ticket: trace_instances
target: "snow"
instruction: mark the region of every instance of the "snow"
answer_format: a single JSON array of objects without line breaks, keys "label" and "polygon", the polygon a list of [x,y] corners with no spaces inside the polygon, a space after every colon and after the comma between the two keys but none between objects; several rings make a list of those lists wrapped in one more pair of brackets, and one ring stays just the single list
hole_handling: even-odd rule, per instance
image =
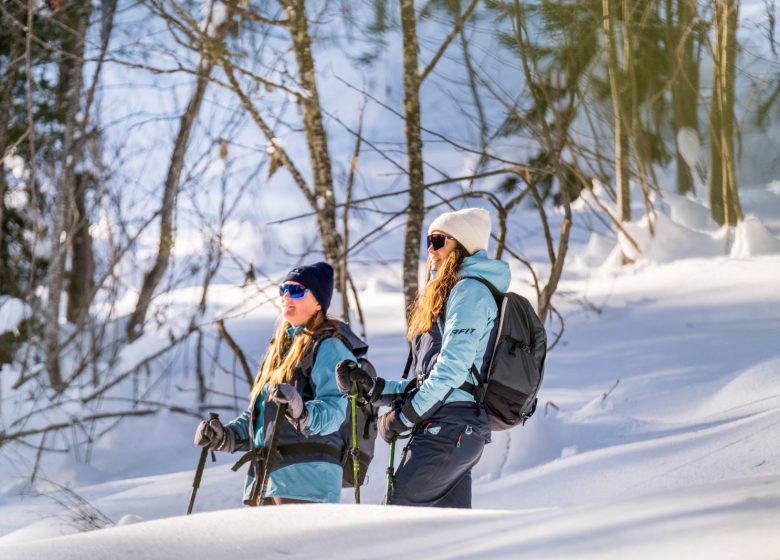
[{"label": "snow", "polygon": [[[192,344],[166,355],[161,373],[138,375],[105,394],[106,402],[158,388],[163,401],[196,411],[191,415],[165,412],[121,424],[95,442],[87,465],[77,449],[48,458],[34,487],[28,481],[36,450],[3,446],[0,471],[0,558],[48,559],[243,558],[257,550],[265,557],[472,557],[628,558],[765,558],[780,547],[776,526],[780,516],[780,350],[777,340],[780,332],[780,222],[772,215],[780,203],[780,190],[774,184],[745,191],[745,221],[735,228],[717,228],[710,222],[707,207],[696,199],[662,192],[651,237],[646,218],[626,225],[643,250],[633,254],[625,239],[603,229],[582,227],[593,214],[593,200],[577,201],[569,260],[554,301],[566,324],[561,339],[549,356],[538,411],[524,427],[494,434],[473,474],[473,511],[381,507],[389,450],[380,440],[359,507],[345,488],[341,504],[245,509],[239,501],[244,477],[229,470],[235,458],[220,454],[205,470],[192,517],[184,516],[199,452],[191,442],[199,410],[192,389]],[[366,316],[371,359],[383,376],[399,378],[406,358],[400,267],[357,262],[351,265]],[[228,327],[254,367],[277,317],[273,281],[281,272],[255,285],[214,284],[203,324],[228,316]],[[159,295],[150,313],[161,322],[117,355],[116,372],[130,371],[139,361],[167,347],[170,337],[185,332],[202,289],[193,285]],[[31,313],[20,300],[0,298],[0,328],[10,330]],[[1,383],[3,427],[18,409],[5,401],[16,375],[4,365]],[[215,397],[211,403],[226,421],[241,412],[245,401]],[[242,387],[219,371],[209,377],[215,391],[242,394]],[[252,224],[227,230],[234,243],[255,244]],[[513,262],[513,289],[530,296],[524,268]],[[545,253],[542,236],[529,230],[523,251]],[[534,210],[518,209],[512,219],[518,224],[532,224]],[[114,311],[128,313],[137,295],[130,289]],[[621,250],[637,258],[631,265],[615,266]],[[46,445],[56,448],[68,447],[68,441],[52,434]],[[555,320],[547,325],[551,341],[560,333]],[[64,483],[82,499],[75,502],[68,490],[47,481]],[[35,429],[43,420],[35,416],[26,425]]]},{"label": "snow", "polygon": [[[709,258],[727,254],[727,239],[722,236],[698,232],[675,222],[663,214],[658,212],[655,219],[653,236],[650,231],[649,219],[645,216],[640,221],[624,224],[626,232],[639,247],[639,252],[623,232],[618,232],[619,245],[615,248],[615,252],[624,254],[633,261],[639,260],[656,263],[669,263],[677,260],[691,258]],[[608,260],[615,262],[614,258]]]},{"label": "snow", "polygon": [[0,335],[6,332],[15,330],[18,326],[22,322],[31,315],[31,311],[28,305],[19,299],[7,296],[0,296]]},{"label": "snow", "polygon": [[[702,485],[680,492],[661,494],[604,506],[596,505],[560,510],[513,511],[499,510],[441,510],[370,505],[314,505],[226,510],[125,525],[99,531],[1,547],[4,560],[47,558],[55,547],[58,559],[134,558],[139,560],[182,558],[190,560],[241,559],[255,555],[265,558],[438,558],[663,558],[768,558],[767,552],[777,546],[776,521],[769,513],[780,508],[780,477],[753,477],[716,486]],[[717,530],[727,524],[729,532]]]},{"label": "snow", "polygon": [[21,210],[25,208],[29,205],[29,197],[26,191],[19,189],[9,189],[5,194],[4,199],[6,207],[16,210]]},{"label": "snow", "polygon": [[25,178],[26,174],[26,168],[24,158],[15,154],[5,156],[3,161],[4,165],[14,178],[19,179]]},{"label": "snow", "polygon": [[671,218],[673,222],[695,231],[707,231],[712,232],[718,228],[711,216],[710,209],[705,206],[691,196],[683,196],[666,190],[663,194],[663,204],[668,209],[666,213]]},{"label": "snow", "polygon": [[[550,354],[538,412],[523,428],[497,433],[474,472],[474,511],[381,507],[389,450],[379,441],[361,506],[352,505],[352,491],[344,490],[342,504],[246,509],[239,504],[243,476],[229,470],[233,458],[220,455],[205,471],[192,517],[184,517],[198,453],[190,444],[196,419],[167,414],[146,421],[145,428],[113,432],[90,468],[49,470],[50,478],[71,478],[78,494],[118,526],[79,533],[84,516],[56,507],[57,489],[46,490],[38,497],[14,496],[13,486],[5,486],[0,507],[0,555],[4,560],[18,558],[243,558],[249,551],[262,550],[264,557],[484,557],[617,558],[762,558],[780,546],[776,528],[780,513],[780,377],[780,347],[776,344],[780,325],[779,255],[686,259],[678,247],[674,261],[640,263],[619,269],[595,268],[590,276],[566,276],[560,288],[559,308],[567,322],[560,345]],[[399,377],[405,356],[403,350],[400,281],[385,274],[371,274],[370,268],[361,272],[372,360],[389,377]],[[269,333],[275,312],[266,305],[248,312],[233,331],[243,347],[261,346],[256,333]],[[240,299],[236,288],[218,287],[211,298],[217,310]],[[155,336],[149,335],[123,353],[122,362],[154,350]],[[168,304],[197,300],[197,288],[171,293]],[[663,243],[679,244],[675,235],[663,234],[653,254],[675,253]],[[664,216],[659,229],[682,227]],[[590,243],[576,249],[594,252]]]},{"label": "snow", "polygon": [[753,216],[748,216],[736,226],[735,238],[731,251],[732,258],[743,258],[756,255],[780,253],[780,240],[769,232],[759,219]]},{"label": "snow", "polygon": [[202,3],[201,9],[204,14],[204,18],[200,25],[201,29],[205,31],[207,35],[212,37],[216,36],[217,31],[222,24],[226,21],[229,15],[227,6],[222,2],[218,0],[208,0]]},{"label": "snow", "polygon": [[677,142],[678,150],[687,164],[691,169],[695,169],[700,157],[701,151],[701,146],[697,132],[693,129],[689,127],[681,127],[677,133]]},{"label": "snow", "polygon": [[[570,255],[554,303],[566,321],[560,342],[549,355],[537,413],[524,427],[495,434],[474,472],[473,511],[381,506],[389,449],[379,440],[361,505],[353,505],[352,491],[345,488],[340,505],[313,505],[247,509],[240,504],[243,476],[229,470],[235,457],[221,455],[207,464],[192,516],[184,516],[199,452],[191,443],[198,415],[213,409],[226,421],[244,409],[244,399],[215,398],[199,409],[193,389],[194,344],[185,344],[149,370],[130,378],[105,395],[106,404],[155,389],[163,402],[195,411],[190,415],[167,411],[118,425],[94,442],[89,463],[67,437],[52,434],[45,444],[67,452],[47,454],[35,486],[29,483],[36,449],[0,446],[0,559],[93,559],[298,557],[307,558],[519,558],[773,558],[780,549],[780,343],[780,181],[739,190],[747,217],[737,228],[718,228],[702,200],[661,191],[652,236],[646,217],[625,225],[641,251],[602,224],[611,223],[593,199],[593,194],[615,214],[604,186],[597,183],[575,203]],[[256,260],[271,278],[241,289],[219,275],[211,288],[202,327],[209,351],[216,347],[210,322],[221,316],[255,368],[278,314],[273,287],[279,253],[299,255],[317,234],[311,220],[285,224],[281,249],[263,223],[299,212],[291,185],[264,186],[253,220],[227,222],[222,239],[233,253]],[[366,316],[371,359],[383,376],[399,378],[406,358],[399,255],[403,228],[388,232],[350,265]],[[157,296],[149,315],[161,323],[116,356],[116,372],[128,371],[189,328],[189,313],[201,298],[201,287],[191,285]],[[510,216],[510,240],[543,273],[546,250],[534,210],[519,208]],[[5,364],[0,375],[0,428],[6,430],[17,411],[8,396],[19,371]],[[0,297],[0,333],[11,330],[32,313],[20,300]],[[691,166],[699,161],[701,148],[693,131],[678,132],[678,149]],[[204,238],[184,228],[175,248],[177,258],[197,255]],[[245,393],[241,384],[218,369],[207,380],[215,391]],[[531,296],[526,270],[513,261],[513,290]],[[126,295],[112,311],[120,315],[130,312],[137,296],[128,274]],[[349,223],[357,235],[372,228],[372,216],[356,215]],[[95,228],[97,238],[108,239],[115,226],[106,214]],[[224,3],[214,2],[210,34],[226,14]],[[477,160],[465,155],[447,170],[471,169]],[[296,142],[274,138],[265,147],[269,153]],[[47,481],[63,483],[84,500],[74,504],[67,491]],[[641,194],[632,191],[635,217],[642,214]],[[551,231],[559,231],[561,216],[550,209]],[[152,231],[138,243],[155,247],[158,236]],[[547,325],[551,341],[562,330],[555,320]],[[342,96],[343,88],[323,88],[323,95]],[[44,414],[30,418],[27,428],[40,427]],[[86,531],[96,520],[115,527]],[[441,113],[424,110],[424,119],[441,120]],[[361,165],[361,173],[373,179],[382,175]],[[220,366],[233,359],[223,347]],[[439,157],[430,143],[431,162]],[[623,266],[623,253],[635,260]]]},{"label": "snow", "polygon": [[[683,196],[669,192],[663,192],[663,197],[652,223],[654,232],[650,231],[650,221],[646,215],[634,222],[623,224],[627,234],[618,232],[618,244],[609,256],[602,258],[609,241],[594,233],[579,263],[592,266],[605,262],[612,266],[621,266],[621,255],[627,256],[630,260],[656,264],[673,262],[677,260],[695,258],[710,258],[730,254],[732,258],[744,258],[750,256],[780,253],[780,240],[768,230],[763,221],[757,216],[748,214],[736,227],[718,227],[711,218],[709,208],[691,196]],[[757,200],[763,201],[768,193],[776,194],[770,184],[765,191],[759,191],[760,197],[752,196]],[[632,243],[628,236],[636,243],[637,247]]]}]

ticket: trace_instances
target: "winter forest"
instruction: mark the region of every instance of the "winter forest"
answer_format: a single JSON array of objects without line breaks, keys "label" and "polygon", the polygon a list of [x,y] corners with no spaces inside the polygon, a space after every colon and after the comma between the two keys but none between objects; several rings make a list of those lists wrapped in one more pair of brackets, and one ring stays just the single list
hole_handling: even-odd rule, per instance
[{"label": "winter forest", "polygon": [[[251,549],[270,558],[780,558],[780,249],[780,1],[760,0],[0,0],[0,558],[14,558],[245,558]],[[473,510],[382,505],[390,450],[379,438],[359,506],[345,487],[340,503],[245,509],[241,501],[243,474],[229,470],[235,459],[221,453],[206,463],[192,516],[185,516],[200,452],[193,444],[194,428],[213,411],[226,422],[242,413],[280,313],[279,284],[291,268],[324,260],[334,267],[334,295],[329,312],[369,343],[368,356],[383,378],[400,379],[408,353],[407,313],[424,284],[428,227],[439,214],[465,208],[485,208],[493,218],[489,256],[509,263],[512,291],[529,298],[547,331],[547,358],[536,412],[525,425],[494,433],[473,473]]]}]

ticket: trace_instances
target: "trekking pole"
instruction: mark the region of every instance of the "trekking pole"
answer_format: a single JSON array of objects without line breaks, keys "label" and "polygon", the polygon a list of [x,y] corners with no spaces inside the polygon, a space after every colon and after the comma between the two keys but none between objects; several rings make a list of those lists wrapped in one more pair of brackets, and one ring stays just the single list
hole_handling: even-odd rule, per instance
[{"label": "trekking pole", "polygon": [[[187,515],[191,514],[204,469],[209,449],[208,447],[204,447],[201,452],[193,483],[193,487],[187,511]],[[217,421],[219,418],[219,414],[210,411],[209,416],[209,421],[216,419]],[[212,462],[216,462],[216,457],[213,451],[211,451],[212,457]]]},{"label": "trekking pole", "polygon": [[270,474],[271,459],[276,449],[280,433],[279,424],[284,418],[287,406],[287,403],[282,403],[278,405],[277,411],[275,416],[274,427],[270,442],[265,455],[264,468],[262,482],[260,488],[258,500],[258,505],[262,506]]},{"label": "trekking pole", "polygon": [[394,465],[394,458],[397,436],[393,436],[390,444],[390,448],[389,465],[387,469],[387,486],[385,500],[385,505],[389,505],[393,489]]},{"label": "trekking pole", "polygon": [[360,470],[358,432],[357,427],[357,385],[353,380],[350,394],[351,408],[352,447],[351,452],[353,467],[353,477],[355,497],[355,503],[360,505],[360,485],[359,476]]}]

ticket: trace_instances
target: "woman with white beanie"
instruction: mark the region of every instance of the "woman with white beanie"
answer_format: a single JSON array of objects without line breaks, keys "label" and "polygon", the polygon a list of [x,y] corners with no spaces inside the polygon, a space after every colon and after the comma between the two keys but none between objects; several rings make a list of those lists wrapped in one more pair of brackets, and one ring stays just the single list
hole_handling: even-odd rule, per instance
[{"label": "woman with white beanie", "polygon": [[367,401],[393,407],[379,421],[380,435],[389,443],[395,436],[412,431],[394,479],[392,495],[387,497],[391,504],[471,508],[471,470],[481,456],[485,443],[490,442],[490,429],[486,413],[477,406],[473,388],[479,383],[472,371],[479,371],[486,353],[498,310],[492,292],[480,279],[491,284],[500,292],[506,292],[510,282],[509,266],[506,262],[489,258],[486,252],[491,230],[490,214],[484,209],[469,208],[439,215],[428,228],[428,253],[426,276],[429,280],[411,310],[407,335],[412,345],[411,368],[415,378],[408,381],[376,380],[352,363],[341,363],[337,369],[337,381],[340,389],[347,393],[354,382]]}]

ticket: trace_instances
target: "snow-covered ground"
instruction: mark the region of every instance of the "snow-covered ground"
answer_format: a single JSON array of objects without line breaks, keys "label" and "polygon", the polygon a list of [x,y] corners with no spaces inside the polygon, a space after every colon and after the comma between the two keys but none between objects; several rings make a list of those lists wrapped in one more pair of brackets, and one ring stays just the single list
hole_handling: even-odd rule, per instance
[{"label": "snow-covered ground", "polygon": [[[198,559],[262,557],[337,558],[409,557],[420,558],[780,558],[780,253],[780,191],[772,185],[745,194],[757,217],[729,236],[706,222],[697,203],[668,196],[655,239],[642,239],[644,255],[635,265],[615,267],[613,249],[619,241],[604,232],[592,235],[583,226],[586,210],[578,209],[570,265],[556,295],[556,306],[566,320],[562,339],[548,357],[539,410],[525,427],[495,434],[474,474],[474,510],[463,511],[381,506],[388,449],[380,440],[361,505],[355,506],[350,489],[343,492],[342,504],[245,509],[240,502],[243,475],[231,472],[232,457],[221,455],[206,469],[192,517],[184,516],[199,451],[190,444],[196,420],[172,412],[135,422],[132,429],[116,428],[94,453],[89,466],[67,458],[44,474],[61,485],[69,481],[75,493],[38,483],[39,496],[21,496],[24,474],[4,467],[0,511],[0,559],[180,558]],[[399,377],[405,358],[399,282],[390,275],[365,267],[358,270],[372,359],[384,376]],[[232,331],[251,355],[259,353],[277,311],[265,304],[233,321]],[[212,297],[215,314],[233,305],[238,288],[223,286]],[[525,272],[513,264],[516,290],[530,295]],[[197,291],[173,293],[172,301],[196,301]],[[244,405],[238,401],[232,410],[219,410],[226,419]],[[560,329],[554,321],[547,327],[551,341]],[[643,226],[639,221],[628,229],[640,238]],[[89,523],[110,528],[80,532]],[[532,220],[533,213],[520,212],[517,221]],[[189,381],[178,378],[165,381],[173,387]]]}]

